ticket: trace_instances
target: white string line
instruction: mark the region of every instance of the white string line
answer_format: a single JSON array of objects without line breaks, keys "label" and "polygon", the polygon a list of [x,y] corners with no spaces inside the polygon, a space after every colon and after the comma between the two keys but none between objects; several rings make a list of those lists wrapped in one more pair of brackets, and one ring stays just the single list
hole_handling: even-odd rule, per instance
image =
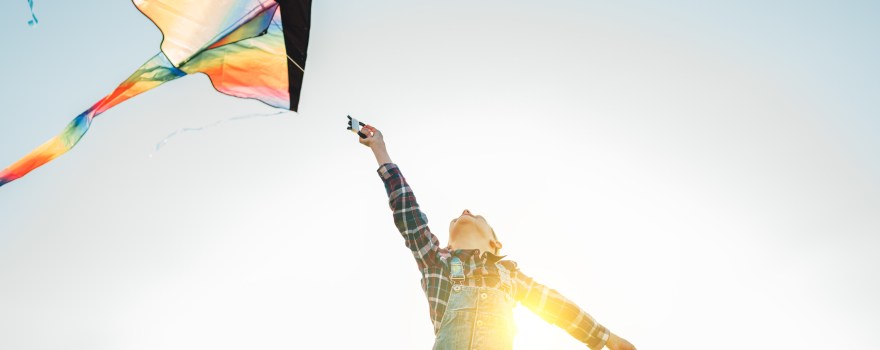
[{"label": "white string line", "polygon": [[304,68],[303,68],[298,64],[288,55],[286,55],[290,62],[291,62],[298,68],[302,71],[304,72]]},{"label": "white string line", "polygon": [[263,114],[252,114],[233,117],[221,120],[199,127],[188,127],[179,129],[171,133],[156,144],[154,151],[150,153],[148,157],[152,158],[155,153],[160,151],[160,150],[170,139],[179,134],[187,132],[191,132],[202,131],[206,129],[215,127],[227,122],[236,120],[240,120],[276,116],[286,113],[288,111],[280,111],[275,113]]}]

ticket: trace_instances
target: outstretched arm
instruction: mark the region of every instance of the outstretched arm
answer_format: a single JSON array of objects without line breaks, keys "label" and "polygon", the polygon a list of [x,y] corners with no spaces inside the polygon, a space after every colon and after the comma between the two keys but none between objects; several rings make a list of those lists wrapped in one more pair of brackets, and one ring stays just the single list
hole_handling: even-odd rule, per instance
[{"label": "outstretched arm", "polygon": [[395,224],[405,241],[406,246],[411,250],[420,270],[437,263],[437,255],[439,244],[437,237],[430,231],[426,216],[421,211],[412,190],[406,181],[397,165],[392,163],[385,146],[381,132],[371,126],[367,125],[361,131],[368,136],[359,140],[359,142],[371,148],[380,167],[377,171],[383,181],[389,200],[389,205],[392,211]]},{"label": "outstretched arm", "polygon": [[605,346],[613,350],[635,350],[635,347],[624,339],[620,338],[613,334],[573,302],[566,298],[557,291],[535,281],[530,277],[517,270],[516,277],[516,300],[546,321],[561,328],[580,341],[586,344],[590,349],[597,350],[601,349]]}]

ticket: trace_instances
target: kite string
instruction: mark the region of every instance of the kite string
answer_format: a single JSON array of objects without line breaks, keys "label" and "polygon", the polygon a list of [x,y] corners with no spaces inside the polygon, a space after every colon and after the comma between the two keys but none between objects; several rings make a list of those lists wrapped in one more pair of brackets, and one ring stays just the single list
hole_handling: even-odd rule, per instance
[{"label": "kite string", "polygon": [[257,118],[276,116],[286,113],[288,111],[280,111],[273,113],[251,114],[233,117],[213,122],[209,124],[199,127],[187,127],[176,130],[168,135],[156,144],[154,151],[155,152],[148,154],[151,159],[155,153],[160,151],[160,150],[170,139],[179,134],[187,132],[191,132],[202,131],[206,129],[215,127],[227,122],[238,120],[252,119]]},{"label": "kite string", "polygon": [[29,3],[30,10],[32,17],[32,19],[28,21],[29,26],[34,27],[37,23],[38,25],[38,20],[35,15],[33,8],[34,7],[33,0],[28,0],[28,5]]}]

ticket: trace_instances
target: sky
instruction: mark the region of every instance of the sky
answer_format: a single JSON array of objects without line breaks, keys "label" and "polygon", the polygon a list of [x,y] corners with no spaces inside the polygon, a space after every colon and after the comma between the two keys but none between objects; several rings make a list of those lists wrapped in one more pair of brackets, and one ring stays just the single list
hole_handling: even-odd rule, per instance
[{"label": "sky", "polygon": [[[260,102],[233,98],[214,91],[204,75],[185,77],[138,96],[99,116],[81,142],[68,153],[0,189],[0,349],[150,349],[431,348],[433,333],[416,266],[395,228],[375,158],[344,126],[349,114],[382,130],[392,160],[399,165],[442,244],[447,242],[449,221],[466,208],[487,218],[504,245],[503,253],[536,280],[561,292],[612,331],[643,349],[880,348],[880,260],[875,252],[880,242],[880,48],[876,44],[880,4],[872,1],[489,1],[316,1],[313,5],[311,39],[299,113],[217,123],[232,118],[278,112]],[[9,165],[62,130],[70,120],[106,94],[158,51],[162,34],[127,1],[35,1],[39,26],[29,27],[27,1],[4,1],[0,21],[5,37],[0,72],[4,82],[0,120],[0,166]],[[575,339],[518,306],[516,349],[583,349]],[[214,125],[202,131],[176,134],[158,152],[155,145],[179,129]]]}]

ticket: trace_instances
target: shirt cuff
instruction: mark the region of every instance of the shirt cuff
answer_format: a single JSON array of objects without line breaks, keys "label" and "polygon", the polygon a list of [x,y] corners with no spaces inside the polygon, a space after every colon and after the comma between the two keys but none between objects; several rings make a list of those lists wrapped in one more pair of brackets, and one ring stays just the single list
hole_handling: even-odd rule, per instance
[{"label": "shirt cuff", "polygon": [[377,170],[377,172],[382,179],[386,180],[390,178],[397,173],[399,173],[399,169],[397,165],[393,163],[383,163]]},{"label": "shirt cuff", "polygon": [[606,329],[600,341],[593,350],[599,350],[604,349],[607,342],[610,337],[611,332]]}]

